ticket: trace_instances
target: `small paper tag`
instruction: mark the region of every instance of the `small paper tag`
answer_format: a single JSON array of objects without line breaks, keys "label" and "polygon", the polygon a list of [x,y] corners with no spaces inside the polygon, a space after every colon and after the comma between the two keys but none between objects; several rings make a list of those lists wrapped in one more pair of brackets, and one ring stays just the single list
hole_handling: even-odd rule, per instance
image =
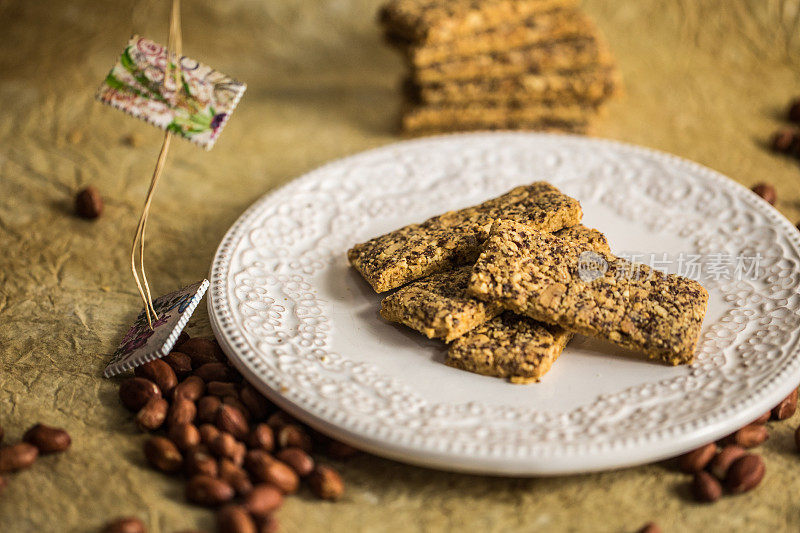
[{"label": "small paper tag", "polygon": [[153,322],[153,330],[148,325],[146,315],[143,309],[115,352],[110,362],[103,373],[104,377],[111,377],[168,354],[208,288],[209,280],[203,280],[179,290],[160,297],[152,302],[159,319]]},{"label": "small paper tag", "polygon": [[177,88],[173,68],[168,69],[167,49],[153,41],[134,35],[98,90],[97,97],[100,101],[165,130],[175,133],[206,149],[210,150],[246,89],[246,85],[231,78],[199,62],[184,56],[179,59],[180,79]]}]

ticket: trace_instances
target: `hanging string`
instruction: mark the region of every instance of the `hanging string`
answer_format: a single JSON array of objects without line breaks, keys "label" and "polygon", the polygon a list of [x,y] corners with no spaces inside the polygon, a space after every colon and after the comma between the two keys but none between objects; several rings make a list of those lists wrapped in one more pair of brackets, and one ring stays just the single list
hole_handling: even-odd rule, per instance
[{"label": "hanging string", "polygon": [[[155,189],[164,168],[169,150],[172,134],[167,130],[164,138],[145,201],[143,210],[138,223],[131,250],[131,269],[138,291],[143,302],[148,324],[151,329],[153,320],[157,320],[158,316],[153,306],[151,293],[144,266],[144,254],[146,229],[149,212]],[[167,50],[167,64],[164,76],[164,83],[166,87],[168,75],[173,75],[174,89],[176,93],[181,90],[180,58],[182,54],[182,39],[180,17],[180,0],[173,0],[170,21],[170,26]],[[139,263],[137,268],[136,259],[137,246],[139,253]]]}]

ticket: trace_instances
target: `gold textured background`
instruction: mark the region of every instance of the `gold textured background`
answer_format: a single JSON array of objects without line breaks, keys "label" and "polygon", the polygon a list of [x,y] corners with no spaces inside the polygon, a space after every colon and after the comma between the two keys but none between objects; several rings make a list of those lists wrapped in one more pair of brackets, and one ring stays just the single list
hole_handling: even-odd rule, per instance
[{"label": "gold textured background", "polygon": [[[212,514],[183,504],[182,483],[145,468],[140,448],[143,438],[116,399],[116,382],[100,378],[101,370],[140,305],[126,266],[128,245],[160,144],[159,131],[94,102],[93,93],[133,31],[166,42],[168,1],[0,0],[0,421],[12,441],[36,420],[66,427],[75,441],[68,454],[41,459],[28,471],[13,476],[0,502],[0,531],[90,531],[117,514],[136,514],[148,520],[152,531],[174,531],[192,526],[211,529]],[[213,152],[207,153],[178,140],[159,188],[151,217],[147,263],[157,293],[164,293],[204,277],[221,236],[247,206],[271,189],[331,159],[394,141],[401,60],[382,45],[374,19],[377,2],[366,0],[184,1],[184,52],[248,83],[249,89]],[[800,217],[800,170],[796,162],[769,154],[763,143],[778,125],[789,97],[800,94],[798,1],[760,0],[591,0],[584,3],[608,37],[626,81],[626,96],[613,102],[595,134],[669,151],[717,169],[748,186],[763,180],[776,184],[780,210],[794,222]],[[689,501],[686,477],[656,465],[600,474],[546,479],[499,479],[434,472],[368,456],[342,466],[349,491],[339,504],[320,503],[306,494],[289,499],[279,515],[285,531],[631,531],[654,519],[667,531],[796,531],[800,526],[800,460],[790,435],[800,417],[773,426],[764,450],[768,476],[755,492],[707,506]],[[73,193],[90,182],[98,186],[106,198],[106,214],[94,223],[71,216]],[[209,332],[203,305],[188,330],[195,335]],[[141,147],[129,147],[121,139],[132,132],[142,139]]]}]

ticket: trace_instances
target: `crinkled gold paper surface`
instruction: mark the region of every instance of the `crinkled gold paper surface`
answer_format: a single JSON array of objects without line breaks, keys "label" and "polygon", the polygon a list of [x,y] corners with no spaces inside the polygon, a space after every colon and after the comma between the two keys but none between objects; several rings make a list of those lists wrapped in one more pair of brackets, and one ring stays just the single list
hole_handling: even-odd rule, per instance
[{"label": "crinkled gold paper surface", "polygon": [[[95,531],[108,517],[138,514],[158,533],[193,527],[213,530],[212,513],[183,503],[183,483],[145,468],[141,448],[143,437],[116,398],[117,381],[101,379],[102,368],[141,306],[127,267],[129,245],[161,141],[161,132],[93,101],[94,91],[132,32],[165,42],[169,2],[0,0],[0,421],[12,441],[36,421],[66,427],[74,438],[70,452],[40,459],[30,470],[13,476],[0,501],[0,531]],[[377,3],[365,0],[201,1],[183,5],[184,52],[248,83],[248,91],[213,151],[207,154],[186,142],[176,141],[150,217],[146,263],[155,292],[163,294],[204,277],[219,239],[244,209],[264,193],[329,160],[394,141],[402,61],[382,44],[374,19]],[[669,151],[712,167],[748,186],[764,180],[777,185],[779,209],[794,222],[800,217],[800,168],[796,162],[769,154],[763,143],[779,124],[789,97],[800,95],[800,28],[794,20],[798,0],[591,0],[584,3],[604,31],[620,63],[627,94],[613,102],[595,134]],[[321,503],[306,493],[290,498],[278,515],[286,532],[503,531],[632,531],[653,519],[666,531],[793,531],[799,528],[800,461],[791,438],[800,416],[771,427],[771,439],[762,447],[767,465],[766,479],[756,491],[708,505],[693,504],[688,496],[688,478],[659,464],[600,474],[541,479],[501,479],[436,472],[366,456],[342,466],[348,493],[339,504]],[[74,192],[90,183],[100,187],[107,207],[100,220],[89,222],[71,216]],[[195,336],[210,332],[203,305],[188,328]],[[132,134],[138,147],[125,141]]]}]

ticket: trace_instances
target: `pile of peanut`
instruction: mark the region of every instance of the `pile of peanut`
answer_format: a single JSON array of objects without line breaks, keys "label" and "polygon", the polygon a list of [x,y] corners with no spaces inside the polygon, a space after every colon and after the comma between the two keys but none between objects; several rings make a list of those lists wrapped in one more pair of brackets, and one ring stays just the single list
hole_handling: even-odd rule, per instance
[{"label": "pile of peanut", "polygon": [[[756,420],[718,441],[704,445],[677,458],[677,466],[682,471],[693,475],[691,486],[692,495],[696,501],[703,503],[711,503],[720,499],[725,491],[729,494],[740,494],[754,489],[762,480],[766,471],[765,464],[761,456],[748,450],[757,447],[769,438],[767,422],[771,420],[778,421],[786,420],[793,416],[797,410],[798,390],[796,389],[771,410],[765,413]],[[637,533],[661,533],[660,527],[655,522],[650,522],[639,529]],[[800,451],[800,426],[795,431],[796,450]]]},{"label": "pile of peanut", "polygon": [[[273,405],[242,379],[241,375],[230,366],[216,341],[182,335],[171,354],[135,368],[135,376],[121,382],[119,396],[123,406],[136,413],[135,420],[142,431],[153,433],[144,444],[144,455],[152,467],[165,473],[185,476],[185,499],[195,504],[217,509],[217,528],[221,533],[251,533],[277,531],[277,523],[274,514],[281,506],[286,496],[297,492],[303,481],[318,498],[334,501],[342,497],[344,485],[340,475],[330,466],[319,464],[312,452],[324,451],[326,455],[335,459],[344,459],[359,453],[354,448],[316,434]],[[109,523],[103,531],[110,533],[137,533],[146,531],[144,524],[136,518],[128,517]]]},{"label": "pile of peanut", "polygon": [[32,466],[40,455],[59,453],[67,450],[71,444],[71,438],[65,430],[37,423],[26,431],[21,442],[9,445],[2,445],[4,437],[4,430],[0,426],[0,467],[0,494],[4,490],[8,483],[2,474],[17,472]]},{"label": "pile of peanut", "polygon": [[[748,425],[715,443],[711,443],[689,452],[678,459],[678,466],[684,472],[693,474],[692,493],[695,499],[700,502],[715,502],[723,495],[723,486],[731,494],[739,494],[753,489],[761,482],[765,473],[765,464],[760,455],[746,451],[765,442],[769,436],[766,424],[769,420],[784,420],[790,418],[797,410],[798,393],[796,388],[791,394],[771,410]],[[800,437],[800,427],[796,436]]]}]

